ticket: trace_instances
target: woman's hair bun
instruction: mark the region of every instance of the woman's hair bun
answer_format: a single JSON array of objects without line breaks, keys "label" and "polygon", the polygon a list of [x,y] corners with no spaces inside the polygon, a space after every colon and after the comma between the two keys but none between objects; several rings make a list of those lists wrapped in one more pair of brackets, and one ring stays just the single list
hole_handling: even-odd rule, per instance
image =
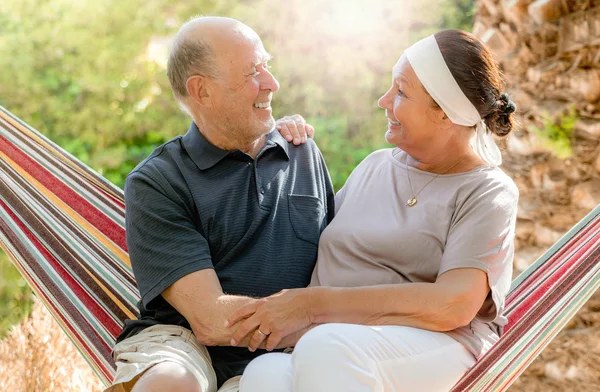
[{"label": "woman's hair bun", "polygon": [[513,127],[515,122],[513,113],[518,109],[507,93],[502,93],[497,101],[496,110],[492,111],[485,119],[487,127],[490,131],[499,136],[505,136],[509,134]]},{"label": "woman's hair bun", "polygon": [[502,93],[500,97],[500,99],[502,102],[500,108],[501,112],[508,115],[515,112],[516,110],[516,105],[512,101],[508,95],[507,93]]}]

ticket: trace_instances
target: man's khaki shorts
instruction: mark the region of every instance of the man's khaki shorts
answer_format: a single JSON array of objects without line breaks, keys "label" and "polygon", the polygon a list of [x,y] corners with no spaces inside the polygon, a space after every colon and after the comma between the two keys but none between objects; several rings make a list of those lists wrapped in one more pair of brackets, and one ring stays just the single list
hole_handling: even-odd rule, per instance
[{"label": "man's khaki shorts", "polygon": [[[128,392],[133,386],[131,382],[151,367],[162,362],[169,361],[177,363],[187,368],[196,378],[201,386],[203,392],[217,392],[217,387],[216,375],[212,367],[212,363],[206,347],[200,344],[190,330],[179,326],[171,325],[156,325],[145,329],[138,334],[124,340],[116,345],[113,350],[113,356],[117,369],[113,385],[103,392]],[[218,392],[239,392],[239,376],[229,380],[220,388]]]}]

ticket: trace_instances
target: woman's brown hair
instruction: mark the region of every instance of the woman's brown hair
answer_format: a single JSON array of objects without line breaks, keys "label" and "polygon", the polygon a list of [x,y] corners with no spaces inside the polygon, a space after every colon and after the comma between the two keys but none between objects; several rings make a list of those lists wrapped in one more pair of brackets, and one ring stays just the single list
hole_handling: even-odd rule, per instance
[{"label": "woman's brown hair", "polygon": [[505,136],[510,132],[515,124],[514,114],[516,107],[507,94],[502,93],[503,81],[498,65],[491,50],[473,34],[460,30],[444,30],[435,34],[435,38],[445,61],[452,75],[463,92],[485,121],[488,129],[498,136]]}]

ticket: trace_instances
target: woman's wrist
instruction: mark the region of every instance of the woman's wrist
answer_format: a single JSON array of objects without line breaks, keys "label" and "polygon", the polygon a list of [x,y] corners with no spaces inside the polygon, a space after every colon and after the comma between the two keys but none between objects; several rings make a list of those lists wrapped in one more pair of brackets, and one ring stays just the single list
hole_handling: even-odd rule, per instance
[{"label": "woman's wrist", "polygon": [[312,324],[319,324],[325,322],[326,315],[329,308],[327,304],[329,303],[329,297],[331,293],[331,289],[324,287],[311,287],[307,288],[308,300],[308,312],[310,320]]}]

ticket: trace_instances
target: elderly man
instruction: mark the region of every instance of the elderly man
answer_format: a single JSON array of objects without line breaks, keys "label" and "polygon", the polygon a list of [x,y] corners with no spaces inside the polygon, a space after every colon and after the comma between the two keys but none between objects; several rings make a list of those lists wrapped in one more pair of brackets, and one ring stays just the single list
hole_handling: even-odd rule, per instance
[{"label": "elderly man", "polygon": [[[225,318],[252,298],[268,296],[286,288],[306,287],[315,264],[319,234],[333,217],[333,190],[325,164],[319,151],[312,141],[299,146],[289,145],[275,129],[270,105],[273,94],[280,86],[268,69],[269,56],[256,32],[239,22],[228,18],[200,17],[185,24],[177,34],[169,57],[168,74],[175,98],[193,120],[187,133],[162,145],[128,175],[125,190],[127,241],[134,273],[141,293],[140,319],[127,321],[113,353],[117,366],[116,380],[110,391],[217,391],[237,391],[237,380],[250,360],[265,351],[229,346],[234,329],[225,327]],[[287,337],[280,347],[294,344],[301,333]],[[269,335],[269,331],[256,330],[257,334]]]}]

